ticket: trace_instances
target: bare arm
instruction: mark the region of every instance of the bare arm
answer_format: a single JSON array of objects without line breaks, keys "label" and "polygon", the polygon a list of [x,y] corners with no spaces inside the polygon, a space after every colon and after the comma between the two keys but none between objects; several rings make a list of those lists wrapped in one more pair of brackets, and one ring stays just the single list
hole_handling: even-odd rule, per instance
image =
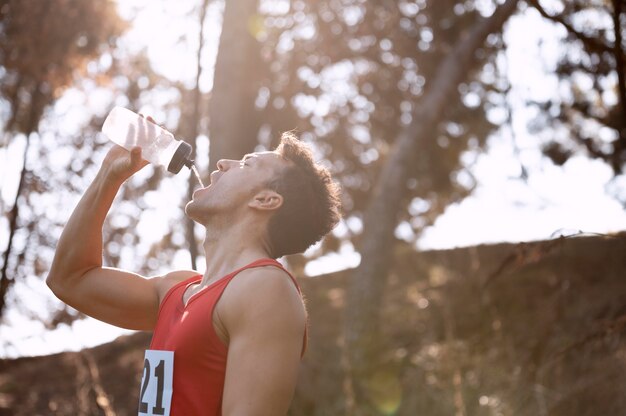
[{"label": "bare arm", "polygon": [[113,201],[122,183],[148,163],[141,159],[139,147],[130,152],[118,146],[114,146],[106,156],[99,172],[77,205],[62,233],[56,249],[55,256],[47,280],[48,285],[57,297],[69,305],[94,318],[119,326],[132,329],[151,329],[156,321],[159,303],[159,299],[156,280],[148,280],[136,274],[114,269],[102,267],[102,226]]},{"label": "bare arm", "polygon": [[268,416],[285,415],[289,407],[296,385],[306,319],[306,314],[302,300],[290,279],[283,271],[270,267],[247,270],[230,283],[223,296],[223,307],[218,310],[221,319],[228,332],[229,342],[223,401],[223,416]]}]

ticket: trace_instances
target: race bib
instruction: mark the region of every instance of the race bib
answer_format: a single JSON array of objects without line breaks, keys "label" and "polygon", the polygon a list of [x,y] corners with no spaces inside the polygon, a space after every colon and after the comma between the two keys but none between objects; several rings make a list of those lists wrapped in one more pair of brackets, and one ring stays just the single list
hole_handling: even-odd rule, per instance
[{"label": "race bib", "polygon": [[144,366],[139,399],[138,416],[170,416],[171,402],[173,389],[172,385],[174,365],[174,351],[146,350],[145,353]]}]

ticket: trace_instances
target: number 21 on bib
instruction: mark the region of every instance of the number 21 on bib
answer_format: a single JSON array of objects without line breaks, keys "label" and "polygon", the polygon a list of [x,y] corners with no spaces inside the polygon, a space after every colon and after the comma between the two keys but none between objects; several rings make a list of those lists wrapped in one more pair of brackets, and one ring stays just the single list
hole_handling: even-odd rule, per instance
[{"label": "number 21 on bib", "polygon": [[170,414],[172,393],[173,389],[172,385],[174,365],[174,351],[146,350],[145,354],[143,374],[142,379],[139,399],[138,416],[169,416]]}]

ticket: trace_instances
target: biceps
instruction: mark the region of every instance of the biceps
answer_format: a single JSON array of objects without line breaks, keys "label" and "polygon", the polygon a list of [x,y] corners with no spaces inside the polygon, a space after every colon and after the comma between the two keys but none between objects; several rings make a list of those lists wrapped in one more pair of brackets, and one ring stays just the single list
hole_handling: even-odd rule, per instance
[{"label": "biceps", "polygon": [[85,314],[113,325],[130,329],[148,330],[153,328],[158,313],[159,301],[158,293],[153,280],[144,278],[136,274],[120,270],[108,268],[95,268],[84,273],[76,284],[58,294],[61,299],[71,306]]},{"label": "biceps", "polygon": [[227,363],[223,403],[224,415],[284,415],[287,411],[295,389],[302,345],[302,334],[298,333],[278,338],[263,334],[248,333],[245,337],[234,338],[230,340]]}]

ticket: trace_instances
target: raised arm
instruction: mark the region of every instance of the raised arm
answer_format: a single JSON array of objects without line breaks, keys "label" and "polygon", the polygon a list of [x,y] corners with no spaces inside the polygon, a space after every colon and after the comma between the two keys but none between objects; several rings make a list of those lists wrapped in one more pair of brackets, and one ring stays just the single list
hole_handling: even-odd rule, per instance
[{"label": "raised arm", "polygon": [[141,159],[141,152],[138,147],[129,152],[120,146],[114,146],[107,154],[97,175],[74,210],[60,237],[50,271],[47,278],[47,284],[58,298],[80,311],[95,318],[123,328],[148,330],[153,328],[158,313],[159,299],[156,280],[148,280],[136,274],[115,269],[102,267],[102,229],[105,218],[122,183],[148,163]]},{"label": "raised arm", "polygon": [[306,321],[306,313],[303,302],[291,280],[283,271],[272,267],[245,270],[230,283],[218,304],[219,317],[227,331],[229,340],[225,382],[223,397],[223,416],[277,416],[286,414],[295,389],[303,344]]}]

